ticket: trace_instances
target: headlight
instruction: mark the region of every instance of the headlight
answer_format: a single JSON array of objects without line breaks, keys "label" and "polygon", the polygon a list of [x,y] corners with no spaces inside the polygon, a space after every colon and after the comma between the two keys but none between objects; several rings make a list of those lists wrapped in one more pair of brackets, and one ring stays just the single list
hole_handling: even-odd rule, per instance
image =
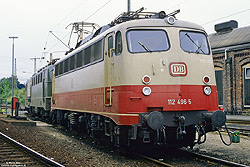
[{"label": "headlight", "polygon": [[203,83],[205,84],[209,84],[210,80],[210,77],[208,76],[204,76],[203,79]]},{"label": "headlight", "polygon": [[206,95],[210,95],[211,93],[211,88],[207,86],[208,87],[204,87],[204,92]]},{"label": "headlight", "polygon": [[148,84],[152,81],[151,80],[150,76],[146,75],[142,77],[142,81],[144,84]]},{"label": "headlight", "polygon": [[176,20],[174,16],[170,16],[168,17],[167,18],[167,22],[172,25],[174,24]]},{"label": "headlight", "polygon": [[145,96],[147,96],[151,94],[151,88],[149,87],[144,87],[142,91]]}]

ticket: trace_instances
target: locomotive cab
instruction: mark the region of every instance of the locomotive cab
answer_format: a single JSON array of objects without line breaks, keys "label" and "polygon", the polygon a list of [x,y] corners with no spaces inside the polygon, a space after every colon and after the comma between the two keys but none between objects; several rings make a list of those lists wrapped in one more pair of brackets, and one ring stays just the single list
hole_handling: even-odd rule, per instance
[{"label": "locomotive cab", "polygon": [[[106,45],[104,61],[106,62],[104,79],[106,79],[105,86],[105,97],[104,102],[106,106],[106,110],[110,112],[116,112],[126,115],[131,115],[127,117],[115,117],[114,120],[118,125],[131,125],[129,132],[129,138],[132,140],[138,140],[138,136],[145,143],[154,143],[181,146],[192,146],[197,143],[202,143],[206,140],[201,141],[201,137],[210,131],[216,130],[216,127],[220,127],[224,125],[226,120],[224,113],[218,110],[218,103],[213,61],[207,35],[202,27],[193,23],[176,20],[170,23],[167,18],[161,19],[151,19],[135,20],[119,24],[115,31],[106,36]],[[139,123],[137,118],[132,116],[139,113]],[[196,131],[199,137],[196,140]]]}]

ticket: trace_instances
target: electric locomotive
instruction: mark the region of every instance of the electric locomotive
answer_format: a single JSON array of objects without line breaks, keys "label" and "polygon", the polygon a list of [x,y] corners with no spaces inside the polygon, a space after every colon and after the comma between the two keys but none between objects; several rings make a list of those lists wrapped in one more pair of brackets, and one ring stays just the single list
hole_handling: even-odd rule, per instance
[{"label": "electric locomotive", "polygon": [[25,107],[32,115],[40,117],[45,119],[49,119],[51,108],[52,85],[52,83],[53,63],[51,62],[50,64],[49,64],[45,67],[41,69],[31,77],[31,79],[27,81],[26,86],[26,102]]},{"label": "electric locomotive", "polygon": [[150,146],[154,145],[180,147],[193,146],[197,143],[205,143],[206,133],[224,125],[226,121],[226,116],[218,107],[218,101],[213,61],[209,44],[205,30],[199,25],[189,22],[177,20],[175,16],[179,11],[168,14],[164,12],[154,13],[144,13],[142,8],[134,12],[123,13],[109,24],[100,28],[78,43],[76,48],[70,51],[65,57],[54,64],[50,117],[55,122],[85,132],[94,137],[104,135],[117,146]]}]

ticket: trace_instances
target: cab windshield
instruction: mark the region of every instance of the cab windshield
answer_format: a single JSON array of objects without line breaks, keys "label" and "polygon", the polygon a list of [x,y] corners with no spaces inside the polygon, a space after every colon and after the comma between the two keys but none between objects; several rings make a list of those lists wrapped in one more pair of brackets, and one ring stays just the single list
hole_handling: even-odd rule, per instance
[{"label": "cab windshield", "polygon": [[169,44],[167,34],[164,30],[145,30],[141,29],[139,30],[130,30],[127,32],[127,36],[128,50],[132,53],[155,52],[166,51],[169,49]]},{"label": "cab windshield", "polygon": [[206,54],[206,55],[210,54],[210,52],[207,38],[205,34],[200,32],[188,31],[180,31],[180,38],[181,48],[186,52],[200,54]]}]

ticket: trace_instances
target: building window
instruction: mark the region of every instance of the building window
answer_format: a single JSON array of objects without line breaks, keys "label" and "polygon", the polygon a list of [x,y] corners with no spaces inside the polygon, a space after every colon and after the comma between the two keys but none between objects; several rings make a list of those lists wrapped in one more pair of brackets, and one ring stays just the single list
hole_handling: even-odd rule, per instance
[{"label": "building window", "polygon": [[246,79],[250,79],[250,66],[249,68],[245,68],[245,77]]},{"label": "building window", "polygon": [[216,84],[218,95],[218,100],[219,106],[222,106],[223,104],[223,70],[216,70],[215,73],[216,80]]},{"label": "building window", "polygon": [[243,80],[244,84],[244,106],[246,107],[250,107],[250,67],[245,67],[243,71],[244,71],[244,82]]}]

